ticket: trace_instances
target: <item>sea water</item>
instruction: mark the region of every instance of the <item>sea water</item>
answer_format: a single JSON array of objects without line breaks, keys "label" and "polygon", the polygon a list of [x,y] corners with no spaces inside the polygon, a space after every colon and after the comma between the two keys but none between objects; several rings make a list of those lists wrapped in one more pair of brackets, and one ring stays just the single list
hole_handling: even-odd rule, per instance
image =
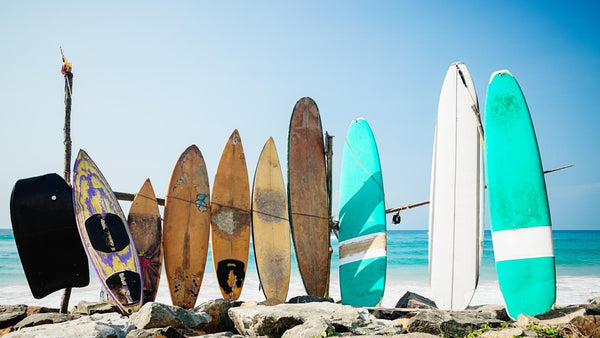
[{"label": "sea water", "polygon": [[[591,298],[600,296],[600,231],[553,231],[557,279],[557,304],[562,305],[587,302]],[[432,297],[428,277],[428,235],[426,230],[388,230],[388,261],[385,291],[381,306],[393,307],[407,290],[428,297]],[[59,307],[62,291],[58,291],[42,299],[34,299],[29,289],[19,258],[14,238],[11,229],[0,229],[0,304],[23,304]],[[486,230],[484,238],[484,249],[478,287],[471,304],[503,304],[502,297],[497,280],[490,232]],[[249,254],[247,273],[240,299],[261,301],[265,298],[260,288],[252,245]],[[198,298],[197,304],[212,299],[221,298],[212,262],[212,257],[209,252],[205,273]],[[72,289],[70,305],[74,305],[81,300],[95,301],[99,299],[100,283],[90,267],[90,286]],[[329,297],[340,300],[338,266],[338,241],[332,236],[332,255]],[[305,294],[296,259],[292,252],[291,277],[288,298]],[[163,267],[157,301],[170,304],[170,297],[165,273]]]}]

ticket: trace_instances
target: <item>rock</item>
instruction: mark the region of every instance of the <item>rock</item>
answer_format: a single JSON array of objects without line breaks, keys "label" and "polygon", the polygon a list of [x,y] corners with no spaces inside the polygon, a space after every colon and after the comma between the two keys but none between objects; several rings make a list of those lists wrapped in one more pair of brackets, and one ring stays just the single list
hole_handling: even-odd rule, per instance
[{"label": "rock", "polygon": [[238,338],[244,338],[244,336],[235,333],[229,332],[220,332],[212,334],[207,334],[202,337],[207,338],[219,338],[223,337]]},{"label": "rock", "polygon": [[320,297],[309,295],[303,295],[301,296],[297,296],[290,299],[289,299],[287,303],[292,304],[304,303],[321,302],[329,302],[334,303],[334,301],[332,298],[324,297]]},{"label": "rock", "polygon": [[469,309],[479,312],[486,313],[490,313],[492,317],[490,318],[493,318],[508,322],[512,322],[512,320],[508,314],[504,306],[500,305],[482,305],[480,306],[472,307]]},{"label": "rock", "polygon": [[233,302],[223,299],[217,299],[202,304],[193,309],[194,313],[202,312],[210,315],[211,321],[204,326],[204,331],[208,333],[224,332],[226,331],[237,332],[233,322],[229,317],[228,310],[233,307],[237,307],[241,305],[241,302]]},{"label": "rock", "polygon": [[401,333],[403,325],[390,321],[378,320],[365,309],[327,302],[319,303],[285,304],[273,306],[238,307],[229,309],[229,315],[240,334],[247,336],[280,336],[289,330],[310,320],[322,319],[334,328],[336,333],[351,333],[356,335],[383,334],[392,335]]},{"label": "rock", "polygon": [[27,311],[27,313],[28,315],[38,313],[59,313],[59,309],[57,308],[51,308],[39,306],[28,306]]},{"label": "rock", "polygon": [[463,337],[474,331],[479,330],[483,324],[487,324],[493,327],[500,327],[503,321],[493,318],[491,314],[487,313],[481,313],[474,311],[455,312],[451,313],[442,311],[435,309],[423,311],[410,319],[408,327],[408,332],[423,332],[438,335],[451,336],[449,337],[458,336]]},{"label": "rock", "polygon": [[47,337],[69,337],[86,338],[107,337],[124,338],[130,330],[136,329],[129,319],[117,313],[108,313],[106,314],[96,314],[89,316],[84,316],[78,319],[59,323],[51,325],[42,325],[24,328],[10,333],[4,336],[6,338],[23,337],[22,338]]},{"label": "rock", "polygon": [[431,300],[427,298],[411,292],[407,291],[400,299],[396,304],[394,308],[419,308],[430,309],[437,308],[436,304]]},{"label": "rock", "polygon": [[600,316],[596,315],[591,316],[586,316],[576,317],[569,322],[578,329],[583,335],[593,337],[600,337]]},{"label": "rock", "polygon": [[498,330],[488,330],[484,332],[479,336],[477,337],[484,338],[505,338],[520,337],[524,335],[524,330],[521,328],[516,327],[512,327],[510,328],[506,328]]},{"label": "rock", "polygon": [[0,305],[0,329],[7,328],[12,326],[17,323],[23,319],[27,316],[27,305],[20,304],[18,305]]},{"label": "rock", "polygon": [[284,332],[282,338],[309,337],[325,337],[332,336],[335,331],[334,327],[321,318],[314,318],[306,321],[302,324],[294,327]]},{"label": "rock", "polygon": [[127,334],[126,338],[182,338],[186,336],[172,327],[167,327],[165,328],[141,329],[135,329],[131,331]]},{"label": "rock", "polygon": [[192,310],[188,310],[175,306],[162,304],[154,302],[151,302],[144,304],[140,310],[130,316],[131,320],[138,329],[146,329],[170,326],[176,328],[202,329],[204,325],[210,322],[211,320],[210,316],[205,313],[201,312],[196,313]]},{"label": "rock", "polygon": [[40,325],[49,324],[54,324],[68,321],[76,319],[80,317],[79,315],[68,314],[60,313],[37,313],[30,315],[20,321],[12,327],[11,332],[22,328]]},{"label": "rock", "polygon": [[96,302],[80,301],[71,311],[72,313],[79,314],[85,314],[90,315],[98,313],[121,313],[118,307],[114,304],[110,302]]},{"label": "rock", "polygon": [[533,324],[544,328],[549,327],[554,327],[568,323],[574,318],[582,316],[586,314],[586,309],[579,306],[568,306],[570,307],[559,308],[551,310],[543,314],[535,316],[531,316],[523,314],[520,314],[517,319],[516,326],[519,327],[526,328],[528,325]]}]

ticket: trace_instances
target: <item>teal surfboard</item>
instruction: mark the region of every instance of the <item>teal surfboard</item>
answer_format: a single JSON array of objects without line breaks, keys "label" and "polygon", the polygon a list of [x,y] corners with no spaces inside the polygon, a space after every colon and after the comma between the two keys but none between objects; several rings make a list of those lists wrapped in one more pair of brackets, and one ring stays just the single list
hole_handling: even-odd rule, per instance
[{"label": "teal surfboard", "polygon": [[376,143],[371,129],[366,120],[360,118],[352,121],[345,139],[342,159],[340,184],[339,227],[339,268],[340,288],[342,303],[355,306],[376,306],[380,303],[383,296],[386,274],[386,226],[384,192],[380,161]]},{"label": "teal surfboard", "polygon": [[488,86],[485,109],[485,151],[487,184],[493,245],[499,283],[509,315],[515,319],[520,314],[535,315],[547,312],[555,304],[556,292],[555,263],[552,240],[551,223],[546,189],[540,156],[534,129],[526,102],[518,83],[509,71],[504,70],[493,73]]}]

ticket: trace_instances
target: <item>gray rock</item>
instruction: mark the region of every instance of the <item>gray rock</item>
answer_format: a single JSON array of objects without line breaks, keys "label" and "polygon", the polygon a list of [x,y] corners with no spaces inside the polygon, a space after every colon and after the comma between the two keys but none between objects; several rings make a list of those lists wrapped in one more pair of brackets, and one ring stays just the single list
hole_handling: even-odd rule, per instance
[{"label": "gray rock", "polygon": [[80,301],[71,311],[72,313],[79,314],[85,314],[90,315],[98,313],[112,313],[112,312],[120,314],[120,310],[114,303],[110,302],[96,302]]},{"label": "gray rock", "polygon": [[335,331],[334,327],[321,318],[312,318],[314,319],[309,319],[302,324],[294,327],[284,332],[282,338],[309,337],[331,336]]},{"label": "gray rock", "polygon": [[23,319],[27,316],[27,305],[20,304],[18,305],[0,305],[0,329],[6,328],[12,326],[17,323]]},{"label": "gray rock", "polygon": [[554,327],[566,324],[575,318],[586,314],[586,310],[584,307],[576,306],[569,306],[569,307],[553,309],[543,314],[535,316],[531,316],[523,314],[520,314],[517,319],[516,326],[524,328],[531,324],[534,324],[541,327]]},{"label": "gray rock", "polygon": [[217,299],[202,304],[193,309],[193,313],[205,313],[211,316],[211,321],[204,326],[203,330],[208,333],[224,332],[228,331],[237,332],[234,325],[233,321],[229,318],[228,311],[231,308],[240,306],[241,302],[233,302],[223,299]]},{"label": "gray rock", "polygon": [[57,308],[51,308],[40,306],[28,306],[27,311],[28,314],[43,313],[59,313],[59,309]]},{"label": "gray rock", "polygon": [[202,337],[207,338],[244,338],[244,336],[231,332],[217,332],[219,333],[207,334]]},{"label": "gray rock", "polygon": [[358,335],[381,334],[393,335],[402,333],[402,325],[394,322],[378,320],[365,309],[327,302],[319,303],[289,304],[282,304],[274,306],[259,306],[231,308],[228,313],[240,334],[253,337],[262,336],[280,336],[286,331],[311,320],[322,319],[334,328],[336,332],[341,333],[347,332]]},{"label": "gray rock", "polygon": [[170,326],[176,328],[202,329],[204,325],[205,325],[211,321],[210,316],[205,313],[200,312],[194,313],[193,310],[188,310],[175,306],[162,304],[154,302],[149,302],[142,306],[140,310],[130,316],[131,320],[138,329],[146,329]]},{"label": "gray rock", "polygon": [[324,297],[320,297],[309,295],[304,295],[300,296],[297,296],[289,299],[287,303],[294,304],[303,303],[324,302],[329,302],[334,303],[334,301],[332,298]]},{"label": "gray rock", "polygon": [[431,300],[427,298],[411,292],[407,291],[398,301],[395,306],[397,308],[421,308],[430,309],[437,308],[436,304]]},{"label": "gray rock", "polygon": [[76,319],[80,317],[79,315],[68,314],[60,313],[36,313],[28,316],[16,324],[12,327],[11,332],[22,328],[41,325],[48,324],[54,324],[68,321]]},{"label": "gray rock", "polygon": [[468,309],[478,312],[485,313],[489,313],[492,317],[490,318],[493,318],[498,319],[503,321],[512,322],[512,320],[508,314],[504,306],[500,305],[479,305],[481,306],[469,307]]},{"label": "gray rock", "polygon": [[437,335],[454,336],[458,336],[462,337],[468,335],[469,333],[480,329],[483,324],[488,324],[492,327],[499,327],[504,321],[493,318],[490,313],[481,313],[474,311],[465,311],[449,313],[434,309],[423,311],[410,319],[408,326],[408,332],[422,332]]},{"label": "gray rock", "polygon": [[124,338],[127,333],[136,328],[128,318],[116,313],[109,313],[107,314],[95,314],[91,316],[84,316],[78,319],[50,325],[45,325],[29,327],[18,330],[3,336],[7,338],[20,337],[24,338],[45,337],[63,337],[94,338],[105,337]]},{"label": "gray rock", "polygon": [[490,330],[486,331],[479,336],[481,338],[511,338],[516,336],[520,337],[524,334],[524,330],[521,328],[516,327],[512,327],[510,328],[506,328],[498,330]]},{"label": "gray rock", "polygon": [[167,327],[165,328],[141,329],[135,329],[131,331],[127,334],[126,338],[182,338],[186,336],[172,327]]}]

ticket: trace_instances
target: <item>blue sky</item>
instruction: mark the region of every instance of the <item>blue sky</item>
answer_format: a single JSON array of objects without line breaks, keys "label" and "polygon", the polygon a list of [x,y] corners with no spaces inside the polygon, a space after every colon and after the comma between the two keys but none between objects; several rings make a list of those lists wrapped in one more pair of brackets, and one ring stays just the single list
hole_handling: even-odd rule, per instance
[{"label": "blue sky", "polygon": [[[74,91],[72,113],[73,157],[81,147],[95,160],[114,190],[135,193],[149,176],[158,196],[164,196],[172,168],[183,149],[196,143],[204,155],[212,182],[223,147],[235,127],[241,132],[251,180],[261,150],[268,137],[272,135],[285,169],[289,117],[297,99],[310,95],[321,109],[323,128],[334,136],[334,215],[338,208],[339,173],[344,137],[351,120],[359,116],[368,119],[379,145],[388,208],[428,199],[434,129],[440,90],[447,68],[454,61],[465,61],[473,77],[483,112],[488,79],[494,70],[509,69],[520,83],[530,108],[545,169],[574,163],[573,168],[546,176],[554,229],[600,229],[595,212],[600,202],[600,162],[596,147],[600,146],[598,96],[600,72],[600,29],[596,22],[600,9],[596,2],[458,1],[363,1],[241,2],[180,1],[175,4],[155,1],[101,2],[3,1],[0,5],[0,63],[4,66],[0,79],[0,131],[2,170],[0,182],[0,228],[10,228],[9,197],[17,179],[55,172],[62,175],[63,160],[64,80],[60,73],[60,45],[74,66]],[[403,212],[403,223],[395,229],[427,229],[428,207]],[[130,202],[123,202],[127,212]]]}]

